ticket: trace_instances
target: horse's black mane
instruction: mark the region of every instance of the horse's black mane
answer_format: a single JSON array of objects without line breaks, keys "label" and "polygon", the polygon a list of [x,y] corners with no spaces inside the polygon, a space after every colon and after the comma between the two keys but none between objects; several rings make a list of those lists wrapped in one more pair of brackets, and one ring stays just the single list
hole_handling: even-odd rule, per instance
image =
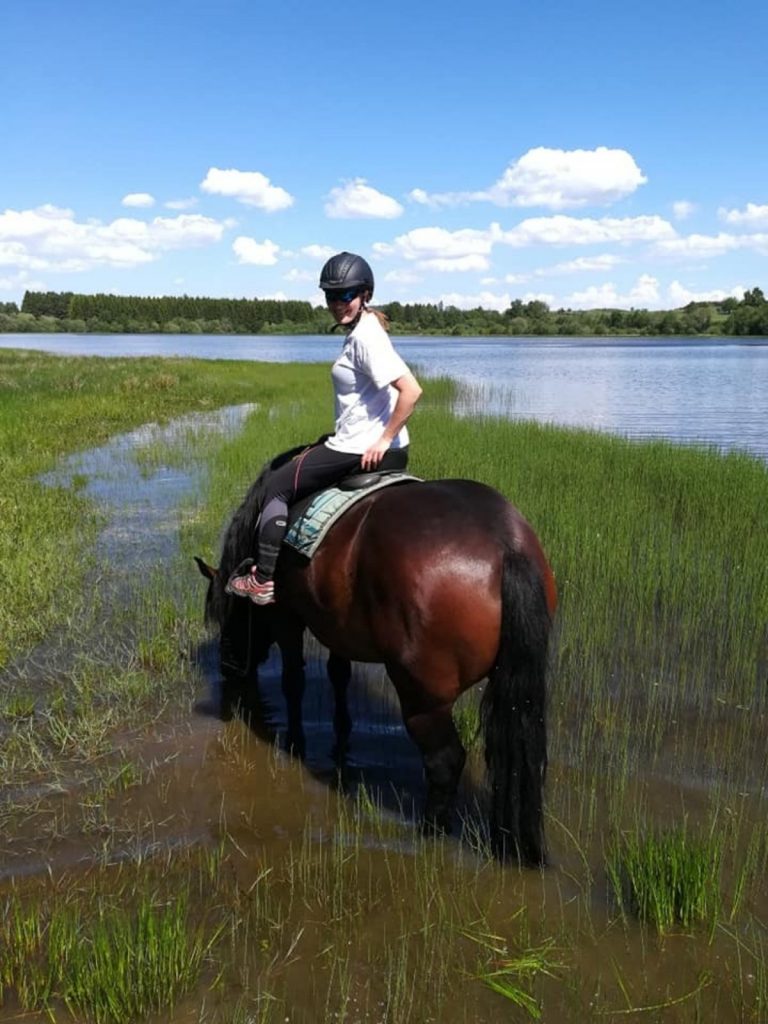
[{"label": "horse's black mane", "polygon": [[271,473],[302,452],[308,446],[299,445],[276,456],[264,464],[257,478],[251,486],[228,526],[223,541],[217,577],[211,592],[205,616],[212,621],[222,623],[226,610],[226,606],[229,599],[224,591],[225,584],[234,569],[246,558],[254,556],[256,543],[256,528],[266,493],[268,479]]}]

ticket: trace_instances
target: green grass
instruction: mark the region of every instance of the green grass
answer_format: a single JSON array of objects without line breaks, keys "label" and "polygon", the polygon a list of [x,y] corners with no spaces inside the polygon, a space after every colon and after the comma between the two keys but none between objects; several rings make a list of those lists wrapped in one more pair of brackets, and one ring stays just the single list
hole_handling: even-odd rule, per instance
[{"label": "green grass", "polygon": [[[768,845],[766,790],[768,538],[761,527],[768,502],[768,470],[750,458],[496,419],[451,417],[458,390],[450,381],[425,382],[426,395],[414,417],[411,471],[422,476],[468,476],[491,483],[516,502],[534,525],[555,568],[561,599],[552,654],[547,825],[553,865],[543,874],[502,870],[485,856],[480,833],[463,844],[422,839],[406,821],[383,811],[375,791],[362,787],[353,801],[309,783],[298,765],[265,747],[236,721],[213,732],[197,767],[176,763],[184,731],[162,730],[175,721],[187,724],[200,681],[191,656],[204,635],[200,616],[204,586],[190,555],[216,560],[223,526],[267,457],[328,428],[330,394],[326,368],[147,360],[80,360],[0,352],[0,492],[15,511],[0,520],[0,662],[15,658],[42,636],[55,645],[53,663],[21,662],[0,694],[0,831],[10,871],[28,856],[52,864],[50,877],[0,885],[3,1020],[28,1013],[103,1020],[150,1013],[208,1024],[293,1020],[489,1021],[530,1019],[590,1021],[641,1013],[646,1020],[764,1022],[768,1008],[766,954]],[[139,423],[246,400],[258,404],[237,438],[195,432],[130,455],[143,467],[204,465],[203,484],[182,510],[180,558],[128,581],[123,605],[83,585],[92,570],[88,555],[99,518],[76,481],[72,491],[50,491],[34,481],[65,452],[82,449]],[[77,967],[82,1002],[67,1004],[65,980],[45,950],[66,963],[76,934],[87,934]],[[469,693],[454,715],[468,745],[476,732],[475,698]],[[72,848],[89,850],[88,867],[64,874],[59,857]],[[190,851],[173,842],[198,826],[212,846]],[[39,556],[57,572],[34,572]],[[606,867],[614,896],[606,902]],[[164,1004],[147,995],[163,988]],[[179,956],[194,969],[184,977]]]},{"label": "green grass", "polygon": [[1,350],[0,355],[0,668],[18,650],[30,647],[57,626],[66,628],[77,603],[75,598],[89,568],[87,553],[100,521],[92,506],[68,490],[46,487],[36,481],[38,475],[52,468],[59,456],[97,445],[118,432],[149,421],[163,421],[182,413],[259,400],[267,407],[296,393],[300,385],[330,391],[324,372],[318,367],[276,368],[266,365],[216,361],[58,357],[29,351]]},{"label": "green grass", "polygon": [[75,1016],[103,1024],[127,1024],[170,1009],[197,982],[208,951],[217,938],[215,930],[207,937],[203,928],[192,923],[188,891],[160,901],[145,893],[131,910],[98,896],[95,903],[64,896],[54,900],[28,900],[15,893],[3,900],[0,924],[0,1006],[5,992],[13,992],[21,1008],[28,1011],[46,1011],[56,1020],[56,1007],[64,1006]]},{"label": "green grass", "polygon": [[607,870],[617,902],[621,908],[652,924],[661,934],[679,926],[689,930],[700,923],[714,927],[721,905],[720,880],[723,857],[722,841],[716,837],[701,839],[691,835],[685,827],[668,832],[643,836],[634,833],[623,837],[608,853]]},{"label": "green grass", "polygon": [[542,1020],[542,1009],[530,990],[532,984],[538,976],[556,977],[562,966],[554,956],[554,942],[549,940],[540,947],[511,952],[503,936],[478,934],[469,934],[471,938],[486,952],[485,961],[478,970],[477,977],[494,992],[524,1011],[534,1020]]}]

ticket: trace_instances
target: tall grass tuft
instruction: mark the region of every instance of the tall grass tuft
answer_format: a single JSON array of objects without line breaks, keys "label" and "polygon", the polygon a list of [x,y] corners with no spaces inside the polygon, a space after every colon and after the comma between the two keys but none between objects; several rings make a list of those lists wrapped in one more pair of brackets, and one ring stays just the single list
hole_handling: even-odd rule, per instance
[{"label": "tall grass tuft", "polygon": [[197,983],[203,962],[218,933],[206,937],[203,927],[190,924],[188,895],[184,892],[160,904],[145,894],[134,911],[102,902],[95,916],[80,907],[59,902],[50,906],[25,902],[16,894],[6,901],[0,933],[0,991],[14,991],[22,1009],[51,1012],[55,1003],[63,1003],[73,1015],[100,1024],[126,1024],[173,1008],[179,998]]},{"label": "tall grass tuft", "polygon": [[623,912],[629,911],[643,921],[651,923],[662,934],[678,926],[688,930],[701,923],[715,924],[721,903],[720,880],[723,847],[715,838],[698,839],[689,835],[685,827],[662,833],[643,836],[633,833],[626,835],[609,850],[607,860],[607,873],[617,900]]}]

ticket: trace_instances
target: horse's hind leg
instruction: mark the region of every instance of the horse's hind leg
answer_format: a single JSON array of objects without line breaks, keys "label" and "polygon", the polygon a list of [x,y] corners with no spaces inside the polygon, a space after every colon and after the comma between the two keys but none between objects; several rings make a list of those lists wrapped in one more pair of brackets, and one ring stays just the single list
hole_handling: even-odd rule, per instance
[{"label": "horse's hind leg", "polygon": [[466,758],[466,753],[456,730],[452,716],[453,701],[438,704],[423,697],[421,685],[402,670],[388,666],[389,674],[397,690],[407,731],[421,752],[427,784],[427,794],[424,812],[424,829],[431,833],[451,832],[451,811]]}]

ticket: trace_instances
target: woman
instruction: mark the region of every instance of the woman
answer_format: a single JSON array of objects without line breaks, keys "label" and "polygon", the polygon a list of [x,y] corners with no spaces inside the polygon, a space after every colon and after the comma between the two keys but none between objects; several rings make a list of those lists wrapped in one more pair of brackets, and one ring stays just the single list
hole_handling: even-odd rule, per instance
[{"label": "woman", "polygon": [[389,469],[403,470],[407,465],[409,440],[405,425],[423,391],[402,358],[396,353],[386,330],[387,318],[368,307],[374,291],[374,276],[368,263],[358,255],[342,251],[327,261],[321,272],[319,286],[325,293],[328,308],[336,321],[347,333],[343,349],[332,368],[336,420],[334,433],[275,471],[271,476],[261,512],[257,564],[243,572],[240,566],[227,582],[226,593],[249,598],[258,605],[274,603],[274,572],[287,524],[288,505],[355,472]]}]

